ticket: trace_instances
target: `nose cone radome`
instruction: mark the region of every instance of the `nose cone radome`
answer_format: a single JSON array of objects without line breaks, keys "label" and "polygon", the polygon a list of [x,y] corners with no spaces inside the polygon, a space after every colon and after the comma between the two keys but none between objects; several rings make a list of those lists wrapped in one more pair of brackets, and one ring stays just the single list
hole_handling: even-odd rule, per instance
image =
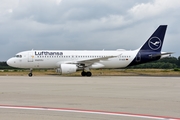
[{"label": "nose cone radome", "polygon": [[7,60],[7,64],[10,66],[14,67],[14,60],[11,58]]}]

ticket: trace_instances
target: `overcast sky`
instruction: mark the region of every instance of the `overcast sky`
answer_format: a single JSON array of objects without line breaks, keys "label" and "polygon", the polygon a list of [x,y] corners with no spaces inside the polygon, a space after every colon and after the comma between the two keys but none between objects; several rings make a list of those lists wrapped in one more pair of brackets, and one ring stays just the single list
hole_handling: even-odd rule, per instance
[{"label": "overcast sky", "polygon": [[122,49],[133,50],[139,48],[150,36],[159,25],[163,24],[167,24],[168,26],[167,32],[162,50],[166,52],[176,52],[173,56],[177,57],[180,56],[180,0],[0,0],[0,61],[5,61],[19,52],[27,50],[36,49],[68,50],[103,50],[101,49],[109,50]]}]

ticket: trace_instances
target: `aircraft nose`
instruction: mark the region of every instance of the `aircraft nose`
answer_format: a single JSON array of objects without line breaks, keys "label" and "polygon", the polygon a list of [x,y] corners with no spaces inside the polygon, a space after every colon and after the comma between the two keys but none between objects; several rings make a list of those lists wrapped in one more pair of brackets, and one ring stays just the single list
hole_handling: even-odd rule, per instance
[{"label": "aircraft nose", "polygon": [[7,64],[10,66],[13,66],[14,60],[13,62],[12,58],[11,58],[7,60]]}]

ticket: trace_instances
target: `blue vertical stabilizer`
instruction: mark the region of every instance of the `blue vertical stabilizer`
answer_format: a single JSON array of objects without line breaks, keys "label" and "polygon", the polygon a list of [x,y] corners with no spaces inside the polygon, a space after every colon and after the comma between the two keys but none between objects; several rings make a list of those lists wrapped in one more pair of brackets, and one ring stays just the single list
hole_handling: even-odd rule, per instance
[{"label": "blue vertical stabilizer", "polygon": [[161,58],[161,51],[165,35],[167,27],[167,25],[160,25],[156,30],[145,43],[142,47],[139,48],[136,56],[134,59],[129,65],[130,66],[144,63],[157,60]]}]

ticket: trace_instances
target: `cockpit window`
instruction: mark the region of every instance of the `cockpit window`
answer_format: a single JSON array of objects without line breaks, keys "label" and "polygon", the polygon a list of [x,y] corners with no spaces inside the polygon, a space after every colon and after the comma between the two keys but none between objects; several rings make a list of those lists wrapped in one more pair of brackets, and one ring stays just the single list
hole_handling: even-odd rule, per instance
[{"label": "cockpit window", "polygon": [[21,58],[22,58],[22,55],[17,55],[14,57]]}]

